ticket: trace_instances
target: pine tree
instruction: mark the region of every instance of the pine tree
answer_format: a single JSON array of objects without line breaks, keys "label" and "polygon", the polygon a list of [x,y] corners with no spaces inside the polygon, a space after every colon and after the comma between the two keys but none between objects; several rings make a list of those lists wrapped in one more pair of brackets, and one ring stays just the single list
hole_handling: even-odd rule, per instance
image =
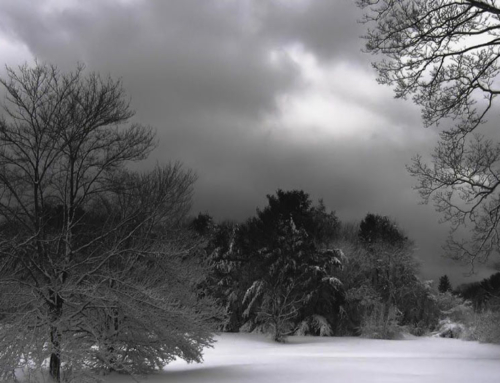
[{"label": "pine tree", "polygon": [[438,291],[441,293],[451,292],[452,291],[452,287],[449,279],[447,275],[444,275],[440,277],[439,282]]},{"label": "pine tree", "polygon": [[211,296],[215,298],[221,306],[225,307],[226,315],[226,320],[222,326],[222,330],[228,332],[237,332],[242,324],[242,317],[243,309],[241,303],[247,286],[249,282],[248,277],[250,265],[241,250],[241,246],[238,243],[241,237],[241,228],[238,224],[226,221],[215,225],[212,230],[206,248],[206,255],[210,268],[210,272],[206,282],[207,290]]},{"label": "pine tree", "polygon": [[[301,191],[286,192],[279,190],[276,196],[268,196],[269,204],[263,211],[258,210],[257,217],[247,221],[248,232],[255,240],[248,241],[253,245],[247,248],[252,254],[251,258],[256,270],[252,284],[248,287],[243,301],[245,308],[244,316],[248,319],[248,326],[272,333],[276,341],[283,341],[287,335],[296,332],[323,335],[331,335],[333,331],[332,327],[336,311],[343,300],[343,285],[335,275],[335,271],[344,261],[344,254],[339,250],[320,248],[319,244],[328,243],[327,233],[332,236],[337,222],[332,215],[324,212],[324,207],[313,208],[307,194]],[[328,230],[320,230],[320,225],[328,223]],[[320,240],[315,239],[314,233],[321,233]],[[320,215],[323,221],[315,219]]]}]

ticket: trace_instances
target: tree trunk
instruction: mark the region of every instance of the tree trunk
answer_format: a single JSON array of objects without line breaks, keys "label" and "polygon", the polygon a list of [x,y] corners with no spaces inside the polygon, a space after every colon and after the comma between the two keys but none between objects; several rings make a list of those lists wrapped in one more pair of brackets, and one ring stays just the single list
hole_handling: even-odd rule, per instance
[{"label": "tree trunk", "polygon": [[110,318],[111,323],[108,323],[108,335],[109,339],[108,340],[107,350],[107,355],[109,356],[108,360],[109,366],[108,366],[110,371],[117,371],[116,368],[117,359],[115,353],[115,347],[117,335],[119,331],[119,315],[118,311],[115,307],[112,311]]},{"label": "tree trunk", "polygon": [[50,358],[50,363],[49,368],[50,374],[53,380],[58,383],[61,381],[60,371],[61,369],[61,360],[60,339],[60,335],[57,326],[51,326],[51,342],[52,350]]},{"label": "tree trunk", "polygon": [[390,300],[387,300],[385,304],[383,306],[383,327],[384,337],[387,336],[388,330],[389,321],[391,304],[390,305]]},{"label": "tree trunk", "polygon": [[49,371],[50,375],[55,382],[60,383],[61,381],[61,335],[58,322],[62,316],[63,299],[58,293],[54,292],[52,294],[53,298],[53,302],[51,306],[51,322],[50,331],[51,351],[49,367]]}]

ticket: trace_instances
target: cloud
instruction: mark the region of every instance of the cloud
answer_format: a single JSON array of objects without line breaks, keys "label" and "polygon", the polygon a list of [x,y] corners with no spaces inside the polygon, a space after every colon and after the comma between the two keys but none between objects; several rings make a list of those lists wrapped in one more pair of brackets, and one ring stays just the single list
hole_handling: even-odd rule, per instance
[{"label": "cloud", "polygon": [[266,204],[265,196],[279,189],[303,189],[315,199],[321,198],[345,220],[360,220],[368,212],[391,215],[416,239],[425,275],[435,278],[453,267],[438,258],[445,232],[432,208],[418,206],[418,195],[411,189],[413,182],[404,167],[415,153],[429,153],[435,143],[436,131],[422,129],[418,110],[412,103],[393,99],[392,91],[377,84],[369,62],[372,58],[361,53],[363,28],[357,21],[361,15],[352,1],[266,0],[176,0],[162,1],[140,0],[44,0],[9,0],[0,2],[0,52],[4,61],[10,65],[37,57],[71,70],[79,60],[90,69],[121,78],[137,113],[134,120],[157,127],[160,145],[148,162],[180,160],[198,172],[194,210],[207,211],[219,218],[244,219]]}]

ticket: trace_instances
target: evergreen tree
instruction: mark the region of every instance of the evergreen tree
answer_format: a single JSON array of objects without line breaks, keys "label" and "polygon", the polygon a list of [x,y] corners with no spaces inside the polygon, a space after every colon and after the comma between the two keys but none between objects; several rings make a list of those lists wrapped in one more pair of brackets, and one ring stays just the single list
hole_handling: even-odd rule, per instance
[{"label": "evergreen tree", "polygon": [[248,276],[251,271],[251,266],[241,249],[240,241],[242,234],[242,226],[232,222],[225,222],[214,225],[206,250],[208,263],[210,267],[210,272],[206,282],[208,292],[225,308],[226,314],[226,320],[222,326],[222,330],[230,332],[237,332],[243,323],[242,318],[243,309],[241,304],[246,289],[250,281]]},{"label": "evergreen tree", "polygon": [[447,275],[442,275],[439,280],[438,291],[441,293],[450,292],[452,291],[452,287],[449,279]]},{"label": "evergreen tree", "polygon": [[[318,243],[328,243],[326,232],[334,236],[336,219],[331,215],[326,213],[324,207],[313,208],[307,194],[302,191],[278,191],[275,196],[268,196],[269,205],[261,211],[257,210],[257,217],[247,221],[247,238],[251,238],[244,250],[251,253],[251,260],[255,267],[253,282],[246,291],[243,301],[245,308],[244,316],[248,319],[247,326],[254,329],[258,328],[264,331],[273,333],[275,340],[283,341],[285,336],[299,330],[303,333],[316,333],[322,335],[330,335],[333,331],[332,326],[335,319],[335,314],[343,300],[343,290],[341,282],[334,275],[335,269],[341,265],[344,257],[342,251],[319,248]],[[315,240],[314,233],[322,233],[321,240]],[[319,229],[324,222],[328,222],[324,230]],[[319,216],[323,217],[323,221],[315,220]]]}]

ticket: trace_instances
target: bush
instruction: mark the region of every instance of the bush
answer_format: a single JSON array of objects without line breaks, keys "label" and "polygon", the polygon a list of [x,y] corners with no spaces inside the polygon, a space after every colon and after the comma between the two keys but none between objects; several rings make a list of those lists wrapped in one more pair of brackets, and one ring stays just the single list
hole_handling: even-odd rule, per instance
[{"label": "bush", "polygon": [[467,331],[467,327],[462,323],[458,323],[453,321],[449,318],[445,318],[439,322],[438,330],[432,335],[436,337],[448,338],[452,338],[457,339],[464,338]]},{"label": "bush", "polygon": [[500,312],[486,311],[475,315],[474,321],[470,327],[467,335],[467,339],[472,340],[476,340],[480,342],[489,343],[493,343],[500,344]]},{"label": "bush", "polygon": [[456,322],[466,324],[471,321],[473,312],[473,308],[470,301],[464,300],[463,298],[456,296],[449,292],[440,293],[436,296],[437,304],[441,312],[441,316],[445,318],[449,318],[452,322]]},{"label": "bush", "polygon": [[411,335],[418,336],[418,337],[423,336],[428,333],[428,326],[422,321],[414,325],[406,326],[408,327],[408,331]]},{"label": "bush", "polygon": [[404,327],[399,325],[399,319],[400,313],[398,309],[394,307],[390,307],[387,314],[386,308],[384,304],[378,303],[374,307],[370,315],[366,316],[362,322],[360,329],[361,335],[362,337],[374,339],[401,339],[402,335],[405,331]]}]

